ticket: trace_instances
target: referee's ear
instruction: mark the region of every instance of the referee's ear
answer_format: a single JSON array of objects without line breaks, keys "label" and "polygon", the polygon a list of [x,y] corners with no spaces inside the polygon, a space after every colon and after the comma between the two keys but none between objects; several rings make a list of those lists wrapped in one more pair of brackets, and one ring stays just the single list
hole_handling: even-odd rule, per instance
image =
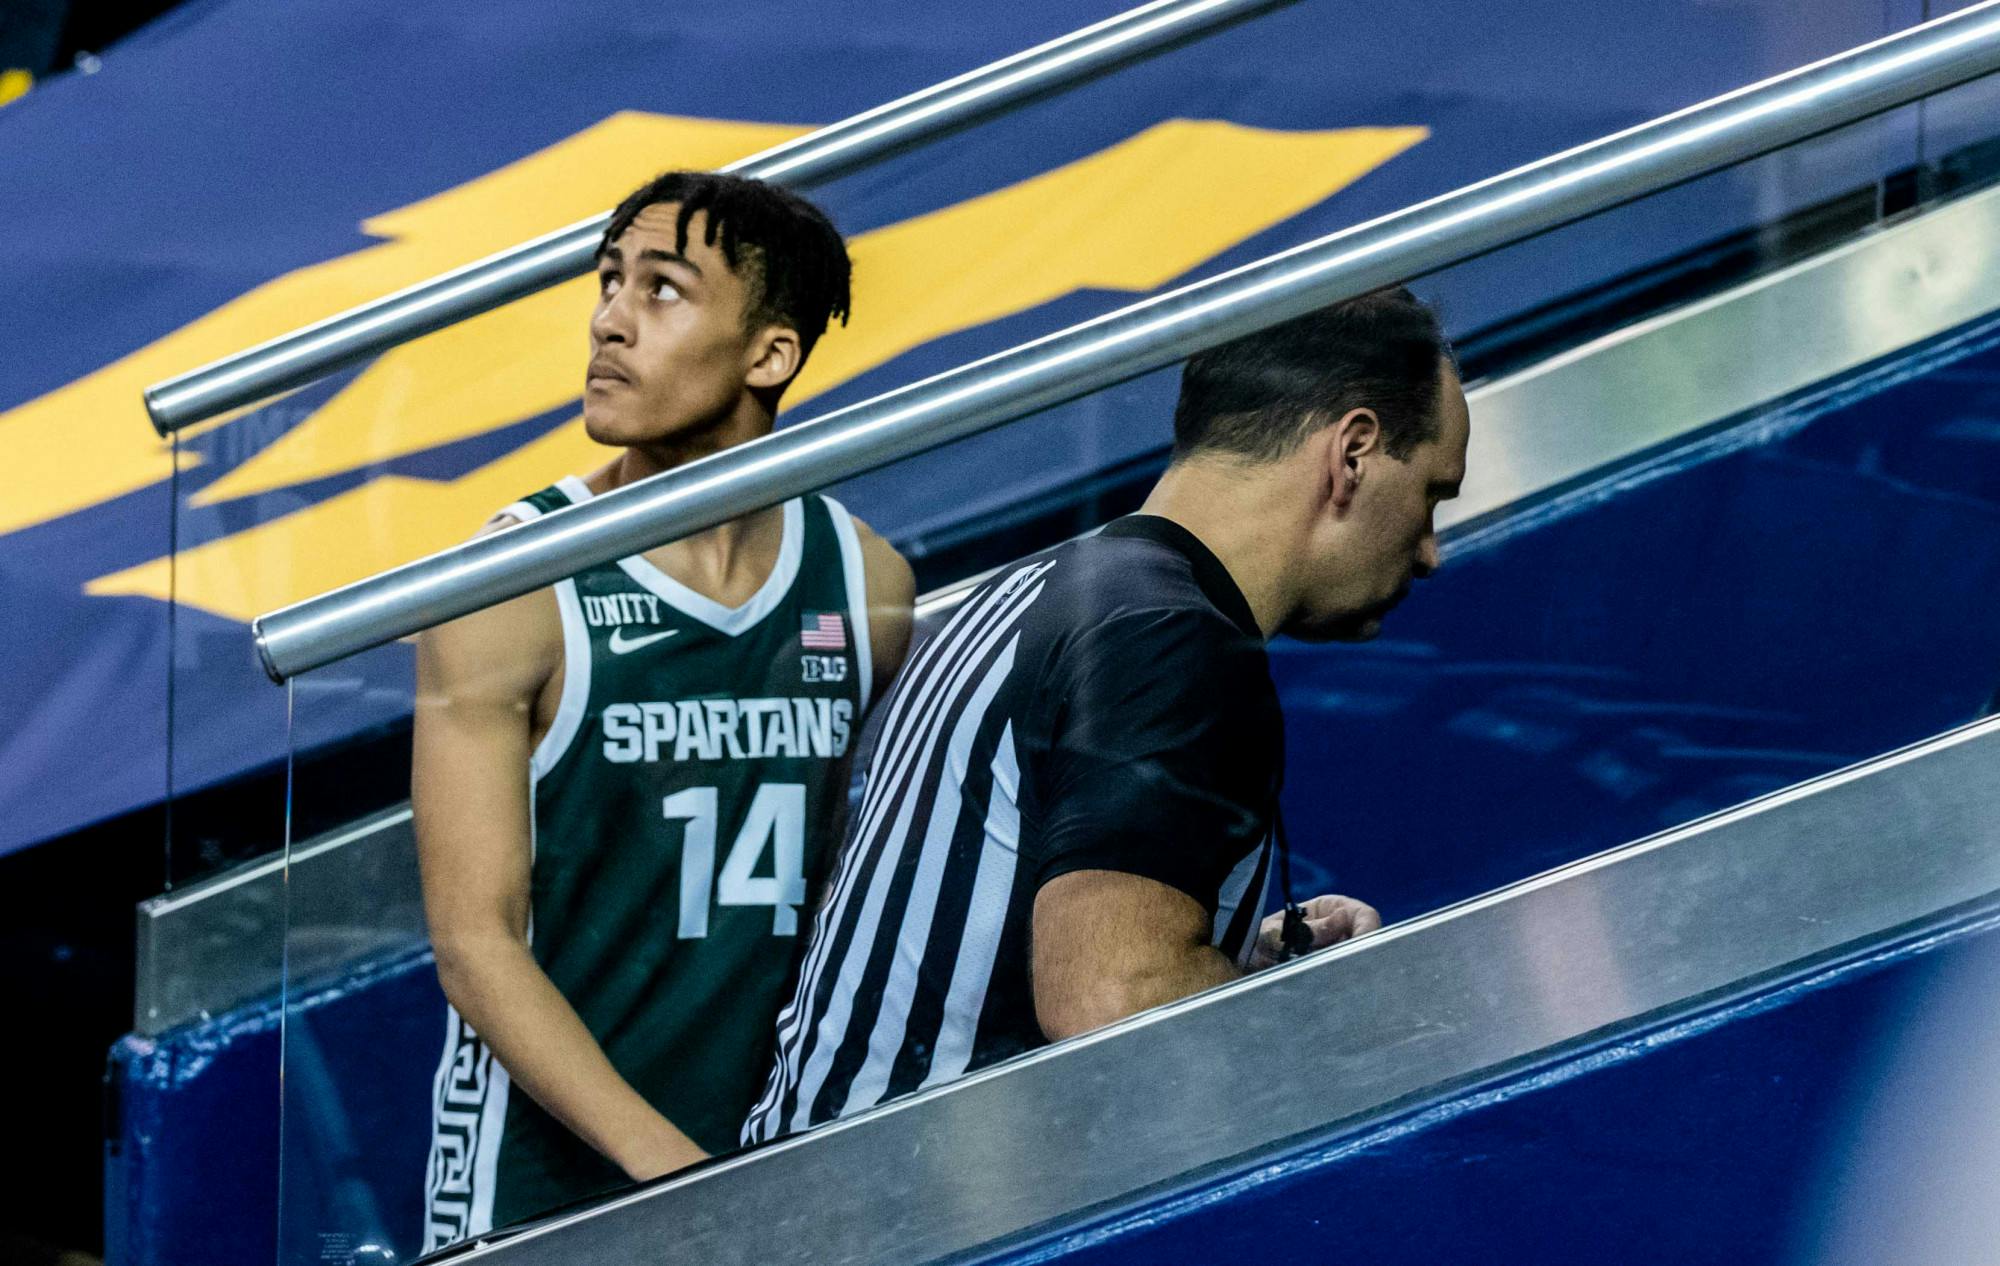
[{"label": "referee's ear", "polygon": [[1331,499],[1336,510],[1343,513],[1350,508],[1362,481],[1368,458],[1381,451],[1382,433],[1379,418],[1374,410],[1364,407],[1350,410],[1326,430],[1329,437],[1325,459],[1329,464]]}]

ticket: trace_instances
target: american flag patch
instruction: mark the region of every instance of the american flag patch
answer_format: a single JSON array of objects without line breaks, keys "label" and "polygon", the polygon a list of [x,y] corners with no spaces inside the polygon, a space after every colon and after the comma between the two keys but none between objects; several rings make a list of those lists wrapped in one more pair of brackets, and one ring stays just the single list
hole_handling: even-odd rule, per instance
[{"label": "american flag patch", "polygon": [[812,650],[840,650],[846,647],[846,628],[843,614],[831,612],[808,612],[803,615],[800,641],[802,648]]}]

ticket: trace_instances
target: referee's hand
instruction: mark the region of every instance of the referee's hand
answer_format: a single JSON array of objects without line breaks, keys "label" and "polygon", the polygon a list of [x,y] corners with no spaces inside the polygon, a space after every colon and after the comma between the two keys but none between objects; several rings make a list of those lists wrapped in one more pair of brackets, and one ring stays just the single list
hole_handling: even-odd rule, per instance
[{"label": "referee's hand", "polygon": [[[1306,925],[1312,936],[1310,950],[1317,950],[1378,930],[1382,925],[1381,917],[1373,907],[1351,897],[1328,894],[1314,897],[1302,903]],[[1260,970],[1284,961],[1282,941],[1283,911],[1268,916],[1262,923],[1250,964],[1251,970]]]}]

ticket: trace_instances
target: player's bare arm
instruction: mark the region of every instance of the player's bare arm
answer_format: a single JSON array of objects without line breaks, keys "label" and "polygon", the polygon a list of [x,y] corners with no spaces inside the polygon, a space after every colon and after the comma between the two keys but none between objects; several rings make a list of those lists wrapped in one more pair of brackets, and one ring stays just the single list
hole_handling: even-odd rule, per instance
[{"label": "player's bare arm", "polygon": [[1053,1041],[1085,1033],[1162,1004],[1238,978],[1243,972],[1211,943],[1210,917],[1197,900],[1168,885],[1140,876],[1106,870],[1080,870],[1056,877],[1041,888],[1034,901],[1031,929],[1030,970],[1036,1017],[1046,1037]]},{"label": "player's bare arm", "polygon": [[553,594],[545,589],[439,627],[419,639],[412,794],[426,914],[441,984],[454,1009],[483,1037],[515,1084],[634,1179],[653,1177],[702,1159],[704,1154],[621,1078],[571,1006],[534,960],[528,941],[531,854],[528,770],[533,744],[546,724],[545,702],[560,692],[561,626]]},{"label": "player's bare arm", "polygon": [[873,666],[873,698],[884,699],[904,661],[912,637],[915,578],[910,566],[891,544],[859,519],[854,520],[864,566]]}]

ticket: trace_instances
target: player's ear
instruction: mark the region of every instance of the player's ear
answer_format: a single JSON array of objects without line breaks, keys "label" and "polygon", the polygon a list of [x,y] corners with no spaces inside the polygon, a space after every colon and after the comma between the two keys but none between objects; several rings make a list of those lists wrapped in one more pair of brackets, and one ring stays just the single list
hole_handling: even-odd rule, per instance
[{"label": "player's ear", "polygon": [[1362,483],[1369,459],[1381,451],[1383,441],[1379,417],[1373,410],[1365,407],[1350,410],[1328,429],[1330,440],[1324,455],[1329,467],[1328,474],[1331,499],[1336,510],[1343,512],[1349,508]]},{"label": "player's ear", "polygon": [[787,326],[769,325],[761,329],[749,348],[750,361],[746,374],[746,384],[755,391],[767,391],[784,388],[800,369],[804,356],[800,338],[796,331]]}]

